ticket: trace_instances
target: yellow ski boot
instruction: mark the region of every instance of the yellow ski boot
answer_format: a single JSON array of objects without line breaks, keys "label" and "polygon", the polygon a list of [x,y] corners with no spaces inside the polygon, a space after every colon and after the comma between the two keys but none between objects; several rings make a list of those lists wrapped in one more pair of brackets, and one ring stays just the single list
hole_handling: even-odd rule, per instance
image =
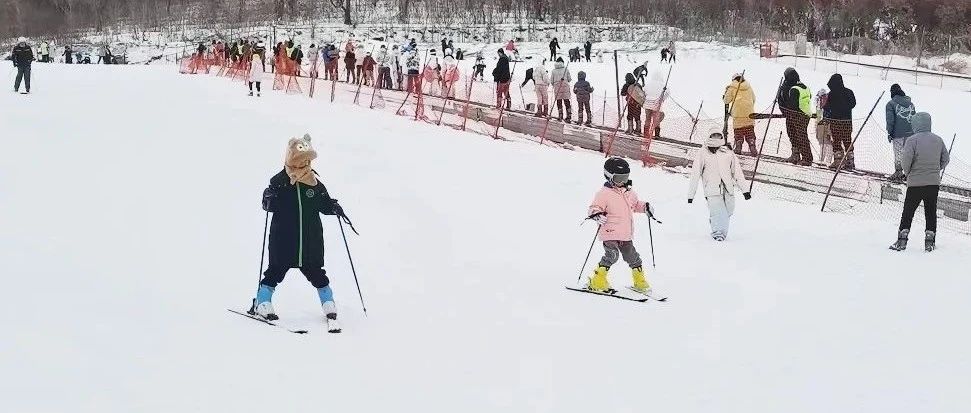
[{"label": "yellow ski boot", "polygon": [[632,268],[633,287],[632,288],[636,291],[643,294],[648,294],[651,292],[651,288],[645,277],[642,267]]},{"label": "yellow ski boot", "polygon": [[587,288],[592,291],[602,293],[606,293],[612,290],[612,289],[607,278],[607,273],[609,269],[606,267],[600,266],[595,269],[594,276],[589,279]]}]

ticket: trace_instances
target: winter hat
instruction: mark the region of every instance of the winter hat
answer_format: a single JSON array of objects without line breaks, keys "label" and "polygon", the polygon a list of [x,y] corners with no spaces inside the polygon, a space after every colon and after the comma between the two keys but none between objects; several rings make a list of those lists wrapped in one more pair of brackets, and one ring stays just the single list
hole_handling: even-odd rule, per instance
[{"label": "winter hat", "polygon": [[709,133],[709,137],[705,140],[705,146],[709,148],[719,148],[725,144],[725,139],[723,135],[721,130],[716,129],[712,129]]},{"label": "winter hat", "polygon": [[27,38],[25,37],[19,37],[18,39],[18,43],[25,43],[27,42]]},{"label": "winter hat", "polygon": [[925,112],[918,112],[912,116],[911,121],[914,133],[931,132],[932,130],[932,119],[930,114]]},{"label": "winter hat", "polygon": [[743,75],[740,73],[736,73],[732,75],[732,80],[735,81],[743,81]]},{"label": "winter hat", "polygon": [[291,184],[302,183],[312,186],[316,186],[318,182],[311,168],[311,161],[317,158],[317,153],[312,146],[311,142],[311,138],[309,134],[305,134],[302,138],[293,138],[289,140],[286,154],[285,165],[286,172],[290,179]]},{"label": "winter hat", "polygon": [[830,90],[840,90],[845,89],[845,87],[842,76],[839,74],[833,74],[827,84]]},{"label": "winter hat", "polygon": [[586,77],[586,72],[584,71],[579,71],[577,75],[579,81],[585,81]]},{"label": "winter hat", "polygon": [[890,89],[891,98],[895,97],[896,96],[907,96],[900,86],[899,84],[893,84]]}]

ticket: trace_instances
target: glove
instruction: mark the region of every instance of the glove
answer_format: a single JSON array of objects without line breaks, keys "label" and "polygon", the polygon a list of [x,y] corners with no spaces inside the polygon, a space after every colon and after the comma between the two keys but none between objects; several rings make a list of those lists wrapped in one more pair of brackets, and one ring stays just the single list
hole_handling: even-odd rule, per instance
[{"label": "glove", "polygon": [[594,220],[596,222],[600,225],[605,225],[607,222],[607,214],[604,212],[599,212],[589,216],[588,219]]},{"label": "glove", "polygon": [[331,199],[331,208],[335,215],[342,217],[346,215],[345,214],[341,206],[336,199]]},{"label": "glove", "polygon": [[750,200],[751,198],[751,193],[749,192],[745,192],[744,191],[743,196],[745,200]]},{"label": "glove", "polygon": [[691,198],[689,198],[688,201],[689,204],[693,203],[693,199]]},{"label": "glove", "polygon": [[268,187],[263,191],[262,203],[262,207],[264,211],[269,212],[273,212],[273,205],[278,195],[276,188],[272,187]]},{"label": "glove", "polygon": [[653,208],[649,202],[648,202],[646,203],[645,204],[645,209],[649,217],[654,217],[654,212],[655,212]]}]

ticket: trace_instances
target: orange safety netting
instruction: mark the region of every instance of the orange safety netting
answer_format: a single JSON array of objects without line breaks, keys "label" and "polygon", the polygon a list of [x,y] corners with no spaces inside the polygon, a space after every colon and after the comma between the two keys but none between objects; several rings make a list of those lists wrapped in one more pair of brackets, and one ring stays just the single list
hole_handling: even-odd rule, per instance
[{"label": "orange safety netting", "polygon": [[[703,103],[690,110],[667,90],[657,99],[647,99],[632,112],[628,100],[604,93],[590,97],[590,114],[580,124],[576,100],[556,110],[556,84],[545,89],[519,83],[499,84],[461,75],[444,77],[433,73],[404,74],[396,70],[360,72],[338,60],[301,65],[282,56],[276,60],[273,89],[314,99],[355,104],[425,122],[465,130],[499,139],[524,138],[544,145],[584,148],[643,161],[644,165],[663,165],[675,171],[685,171],[710,132],[727,129],[726,143],[735,147],[747,176],[763,184],[757,189],[766,196],[802,203],[820,204],[829,193],[826,210],[861,214],[892,221],[899,215],[905,187],[884,180],[894,169],[894,156],[879,115],[866,122],[866,108],[858,108],[854,120],[821,119],[798,112],[766,108],[750,125],[734,129],[731,119],[721,116],[722,102],[717,102],[718,116],[706,114]],[[939,209],[946,218],[938,225],[971,234],[968,212],[971,207],[971,189],[971,167],[957,160],[945,176]],[[249,65],[223,61],[218,72],[236,79],[246,79]],[[186,58],[179,63],[181,73],[198,73],[205,65]],[[549,116],[542,110],[543,92],[551,106]],[[844,167],[838,176],[834,170],[842,162]]]}]

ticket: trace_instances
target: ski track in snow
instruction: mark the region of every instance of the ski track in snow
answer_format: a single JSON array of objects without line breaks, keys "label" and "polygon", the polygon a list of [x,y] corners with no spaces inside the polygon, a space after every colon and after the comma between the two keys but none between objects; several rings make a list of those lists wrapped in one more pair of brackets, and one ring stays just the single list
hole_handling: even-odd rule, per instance
[{"label": "ski track in snow", "polygon": [[[522,142],[500,142],[358,107],[267,93],[260,99],[246,97],[242,84],[206,76],[179,76],[174,66],[34,66],[34,95],[0,94],[4,149],[0,153],[0,260],[5,264],[0,365],[4,412],[200,411],[300,411],[631,412],[649,409],[677,412],[967,411],[971,403],[966,389],[971,339],[963,327],[971,306],[967,298],[971,239],[942,232],[935,253],[923,254],[917,239],[906,253],[888,252],[897,224],[817,211],[816,207],[763,199],[740,201],[728,243],[711,242],[704,203],[686,204],[686,177],[637,167],[632,178],[642,198],[653,201],[662,224],[653,227],[658,267],[647,272],[655,289],[672,298],[666,303],[631,303],[565,291],[562,284],[574,281],[594,228],[577,226],[601,181],[602,157],[590,152],[560,150]],[[315,291],[297,271],[291,271],[273,299],[287,325],[313,330],[297,336],[225,312],[226,307],[244,310],[255,291],[263,217],[258,199],[269,178],[281,168],[286,138],[311,133],[320,156],[314,166],[363,234],[349,238],[370,314],[363,317],[336,222],[325,219],[326,257],[345,332],[327,335]],[[635,244],[649,258],[646,216],[638,216]],[[610,273],[615,288],[629,284],[629,271],[620,263]],[[781,67],[756,85],[761,100],[776,83]],[[704,71],[684,62],[678,70]]]}]

